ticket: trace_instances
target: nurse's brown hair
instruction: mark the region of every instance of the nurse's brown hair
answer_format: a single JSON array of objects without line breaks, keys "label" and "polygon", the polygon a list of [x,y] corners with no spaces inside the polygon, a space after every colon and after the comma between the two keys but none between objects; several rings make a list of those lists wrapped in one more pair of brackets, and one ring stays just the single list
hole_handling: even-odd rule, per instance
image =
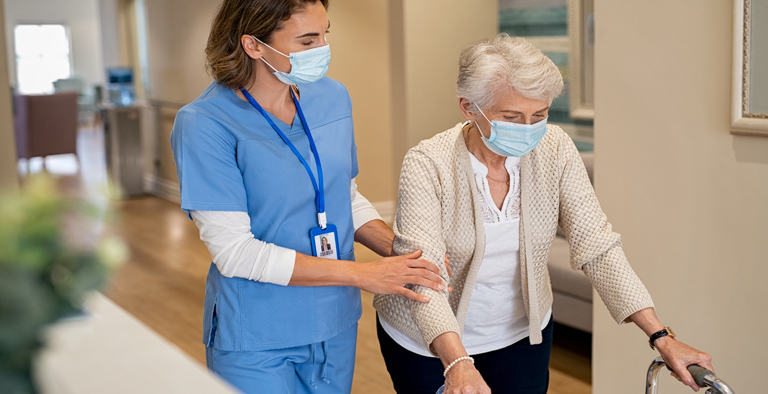
[{"label": "nurse's brown hair", "polygon": [[230,88],[235,89],[246,85],[253,75],[254,69],[252,60],[241,46],[241,36],[246,34],[254,36],[266,43],[271,43],[272,33],[279,28],[281,23],[288,20],[295,13],[302,10],[309,3],[319,2],[327,9],[329,0],[224,0],[220,6],[216,16],[213,21],[206,48],[206,65],[209,73],[215,81]]}]

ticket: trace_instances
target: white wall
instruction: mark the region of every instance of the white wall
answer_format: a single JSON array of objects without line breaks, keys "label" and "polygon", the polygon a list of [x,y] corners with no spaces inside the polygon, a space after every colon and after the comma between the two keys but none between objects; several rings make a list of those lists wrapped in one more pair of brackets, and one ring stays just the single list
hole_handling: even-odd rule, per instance
[{"label": "white wall", "polygon": [[[596,28],[595,179],[598,197],[615,229],[621,233],[628,258],[654,298],[662,322],[676,330],[678,338],[713,355],[715,367],[720,376],[742,393],[765,392],[763,367],[768,349],[768,281],[768,138],[733,136],[729,132],[731,64],[732,6],[731,1],[671,1],[623,2],[595,0]],[[596,303],[594,316],[593,377],[594,394],[640,392],[646,368],[657,353],[649,349],[645,335],[633,325],[616,326],[601,303]],[[661,375],[662,393],[691,393],[666,373]]]},{"label": "white wall", "polygon": [[15,25],[21,23],[52,23],[69,25],[74,74],[82,78],[88,86],[98,83],[103,83],[105,79],[105,74],[102,50],[98,0],[4,0],[5,10],[5,33],[9,56],[8,63],[11,83],[16,85],[15,54],[13,42],[13,30]]},{"label": "white wall", "polygon": [[[171,103],[185,104],[194,100],[212,81],[205,68],[205,49],[211,22],[221,1],[199,0],[143,0],[146,7],[147,50],[149,83],[146,97]],[[147,171],[154,174],[154,181],[174,190],[171,198],[176,198],[178,183],[170,142],[170,136],[177,108],[171,107],[157,108],[154,120],[155,135],[145,139],[145,157],[148,161]],[[139,70],[138,54],[134,54],[134,68]]]},{"label": "white wall", "polygon": [[121,41],[125,37],[121,34],[124,29],[120,14],[121,8],[120,0],[98,0],[98,6],[101,35],[101,40],[104,68],[130,66],[130,62],[126,45],[121,46]]},{"label": "white wall", "polygon": [[220,1],[200,0],[145,0],[148,29],[151,90],[148,96],[155,99],[185,104],[195,99],[212,81],[205,70],[205,48],[212,20]]},{"label": "white wall", "polygon": [[388,0],[331,0],[327,16],[331,22],[331,32],[328,37],[332,52],[332,59],[328,76],[342,82],[349,91],[353,105],[353,115],[360,173],[356,181],[361,193],[373,202],[393,201],[396,194],[395,175],[393,171],[391,101],[391,78]]}]

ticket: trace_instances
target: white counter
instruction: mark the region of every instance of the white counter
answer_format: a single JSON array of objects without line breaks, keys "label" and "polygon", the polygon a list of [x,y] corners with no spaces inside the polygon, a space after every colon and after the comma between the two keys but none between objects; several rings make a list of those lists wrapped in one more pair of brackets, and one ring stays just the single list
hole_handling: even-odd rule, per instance
[{"label": "white counter", "polygon": [[125,394],[148,393],[177,394],[212,393],[235,394],[239,392],[211,373],[203,366],[100,293],[94,293],[86,304],[91,315],[67,320],[53,326],[47,334],[47,349],[38,357],[36,370],[42,394]]}]

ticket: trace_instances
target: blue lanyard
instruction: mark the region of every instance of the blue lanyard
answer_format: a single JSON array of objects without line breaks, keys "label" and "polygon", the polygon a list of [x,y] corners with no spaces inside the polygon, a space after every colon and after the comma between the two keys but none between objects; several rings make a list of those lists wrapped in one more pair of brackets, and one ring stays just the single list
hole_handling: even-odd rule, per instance
[{"label": "blue lanyard", "polygon": [[307,162],[298,151],[294,145],[272,120],[268,114],[256,101],[247,90],[241,87],[241,91],[251,104],[255,108],[259,111],[285,143],[286,143],[305,168],[312,182],[316,194],[315,201],[318,213],[318,221],[320,226],[325,229],[327,224],[324,195],[323,172],[318,152],[309,127],[299,103],[292,89],[291,94],[302,123],[304,127],[311,149],[316,161],[318,177],[318,180],[316,180]]}]

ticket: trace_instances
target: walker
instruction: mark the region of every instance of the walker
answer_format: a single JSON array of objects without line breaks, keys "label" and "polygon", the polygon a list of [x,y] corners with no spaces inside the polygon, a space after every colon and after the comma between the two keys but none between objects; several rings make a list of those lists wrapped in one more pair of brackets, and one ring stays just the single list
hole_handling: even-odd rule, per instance
[{"label": "walker", "polygon": [[[694,364],[687,367],[695,381],[699,386],[708,388],[705,394],[734,394],[733,389],[723,381],[715,376],[713,372],[704,368]],[[658,389],[657,379],[661,368],[666,365],[662,357],[656,357],[648,368],[646,382],[646,394],[656,394]],[[667,366],[667,369],[671,369]]]}]

